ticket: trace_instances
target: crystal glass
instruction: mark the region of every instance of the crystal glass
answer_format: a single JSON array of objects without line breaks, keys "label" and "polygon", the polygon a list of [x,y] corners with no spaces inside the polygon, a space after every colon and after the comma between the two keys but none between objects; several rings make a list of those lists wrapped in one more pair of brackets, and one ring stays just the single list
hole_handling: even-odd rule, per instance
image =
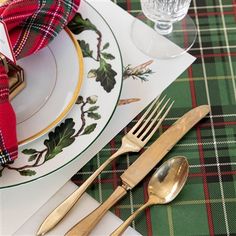
[{"label": "crystal glass", "polygon": [[[156,58],[169,58],[178,56],[189,50],[195,41],[197,31],[195,25],[193,21],[187,14],[191,1],[192,0],[140,0],[142,10],[142,14],[138,15],[132,25],[131,34],[133,41],[139,49],[149,56]],[[176,49],[171,43],[165,46],[165,41],[162,40],[163,37],[167,38],[170,41],[182,49]],[[152,28],[152,30],[147,30],[140,24],[140,20],[141,20]]]}]

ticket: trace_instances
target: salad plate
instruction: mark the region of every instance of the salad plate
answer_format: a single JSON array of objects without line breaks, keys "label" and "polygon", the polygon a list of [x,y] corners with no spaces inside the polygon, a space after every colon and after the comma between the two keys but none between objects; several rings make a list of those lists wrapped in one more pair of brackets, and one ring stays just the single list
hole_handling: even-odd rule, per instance
[{"label": "salad plate", "polygon": [[[17,120],[17,133],[19,146],[24,145],[38,138],[56,126],[68,113],[75,103],[80,91],[84,74],[83,73],[83,59],[82,52],[78,44],[70,30],[66,29],[61,32],[51,44],[37,53],[22,59],[17,62],[24,69],[24,73],[27,86],[11,101],[16,114]],[[63,43],[64,47],[60,47]]]}]

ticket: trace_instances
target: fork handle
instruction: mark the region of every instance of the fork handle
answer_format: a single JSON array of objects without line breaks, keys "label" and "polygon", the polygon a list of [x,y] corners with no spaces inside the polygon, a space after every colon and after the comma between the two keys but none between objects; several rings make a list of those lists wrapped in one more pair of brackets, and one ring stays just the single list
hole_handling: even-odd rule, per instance
[{"label": "fork handle", "polygon": [[109,164],[117,157],[122,154],[127,152],[126,148],[121,147],[96,170],[83,184],[75,191],[65,200],[50,213],[41,225],[37,233],[38,236],[43,235],[55,227],[65,216],[71,209],[84,193],[86,190],[90,185],[96,178],[106,167]]},{"label": "fork handle", "polygon": [[89,235],[89,234],[96,225],[102,218],[109,209],[120,199],[127,193],[127,190],[122,186],[118,186],[108,199],[105,202],[84,218],[69,230],[65,235],[66,236],[85,236]]}]

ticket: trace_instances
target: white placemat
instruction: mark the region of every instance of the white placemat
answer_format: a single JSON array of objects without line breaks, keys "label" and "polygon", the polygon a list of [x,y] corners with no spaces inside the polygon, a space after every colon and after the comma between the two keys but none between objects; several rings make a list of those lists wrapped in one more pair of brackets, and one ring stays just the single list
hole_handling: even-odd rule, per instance
[{"label": "white placemat", "polygon": [[[121,98],[138,98],[142,100],[125,106],[119,106],[106,129],[90,148],[74,161],[66,166],[62,169],[42,179],[20,186],[8,189],[1,190],[1,211],[0,215],[1,219],[1,235],[12,235],[56,193],[80,168],[84,165],[103,147],[144,108],[185,70],[192,64],[195,58],[188,54],[184,55],[175,59],[167,60],[155,60],[150,63],[150,68],[154,73],[149,77],[148,82],[143,82],[130,79],[125,80],[122,91]],[[129,36],[130,29],[133,19],[133,17],[113,3],[106,0],[89,0],[88,2],[98,10],[109,24],[116,36],[121,49],[122,56],[124,61],[124,66],[131,65],[136,66],[151,60],[136,49]],[[168,48],[169,42],[162,39],[162,43],[165,41]],[[89,206],[81,204],[85,210]],[[35,221],[35,224],[40,224],[41,222]],[[33,236],[36,232],[29,232]],[[144,24],[140,27],[146,27]],[[113,221],[115,225],[118,222]],[[62,189],[61,191],[67,191]]]},{"label": "white placemat", "polygon": [[[73,184],[73,183],[69,181],[35,214],[15,233],[13,235],[23,236],[27,236],[34,235],[34,232],[37,232],[38,226],[38,222],[42,222],[49,213],[62,201],[71,193],[76,190],[77,186]],[[63,235],[75,224],[81,219],[97,207],[100,204],[87,194],[86,194],[81,197],[79,204],[76,204],[72,210],[70,211],[68,216],[64,219],[62,224],[60,224],[47,234],[49,236]],[[108,235],[116,229],[123,221],[110,212],[108,212],[101,221],[99,225],[95,228],[91,234],[91,236],[100,236]],[[139,233],[130,227],[126,231],[124,235],[131,236],[136,236],[140,235]]]}]

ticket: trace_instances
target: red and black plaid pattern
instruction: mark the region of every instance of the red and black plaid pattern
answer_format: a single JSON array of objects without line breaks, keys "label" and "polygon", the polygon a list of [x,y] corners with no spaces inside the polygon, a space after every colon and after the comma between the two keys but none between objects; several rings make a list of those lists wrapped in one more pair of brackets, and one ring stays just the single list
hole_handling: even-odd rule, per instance
[{"label": "red and black plaid pattern", "polygon": [[[46,46],[50,41],[54,39],[57,35],[66,25],[74,15],[78,8],[80,0],[59,0],[55,1],[51,0],[10,0],[0,4],[0,19],[5,22],[10,36],[10,39],[16,59],[20,59],[38,51]],[[1,145],[0,156],[0,164],[5,163],[9,160],[12,161],[17,157],[17,151],[16,126],[15,114],[8,101],[8,86],[5,72],[0,71],[1,77],[4,78],[4,87],[1,83],[0,96],[0,130],[2,134],[1,143],[6,145]],[[5,109],[6,103],[9,108],[8,110]],[[6,159],[6,154],[2,153],[9,153],[8,157]]]}]

